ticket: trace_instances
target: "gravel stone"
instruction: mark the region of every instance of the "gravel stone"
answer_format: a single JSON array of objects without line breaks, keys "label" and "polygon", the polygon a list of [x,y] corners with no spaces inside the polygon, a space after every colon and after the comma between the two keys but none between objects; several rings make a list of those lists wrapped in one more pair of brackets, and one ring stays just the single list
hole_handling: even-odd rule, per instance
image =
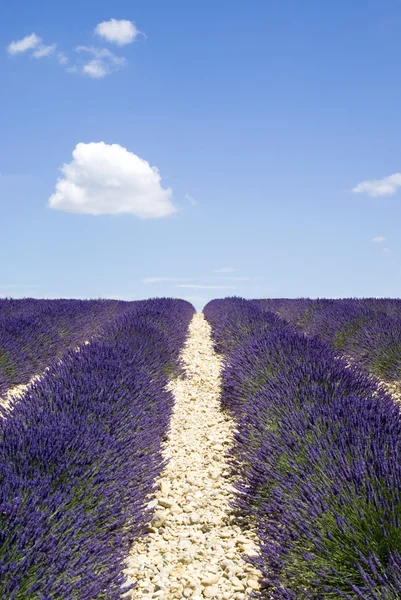
[{"label": "gravel stone", "polygon": [[138,586],[123,596],[130,600],[143,600],[145,588],[150,597],[168,600],[187,598],[198,600],[203,598],[230,599],[246,599],[250,595],[244,593],[245,587],[250,591],[259,589],[260,572],[244,560],[248,554],[257,554],[256,533],[251,526],[245,535],[232,516],[230,507],[235,493],[227,459],[232,442],[234,424],[228,415],[222,413],[219,398],[221,386],[220,375],[222,364],[221,358],[214,352],[209,326],[201,313],[196,313],[190,325],[189,335],[181,355],[186,375],[171,381],[168,386],[176,398],[169,432],[163,447],[163,454],[167,464],[156,485],[156,491],[148,499],[150,506],[156,507],[148,534],[134,544],[128,557],[125,572],[127,583],[138,582]]}]

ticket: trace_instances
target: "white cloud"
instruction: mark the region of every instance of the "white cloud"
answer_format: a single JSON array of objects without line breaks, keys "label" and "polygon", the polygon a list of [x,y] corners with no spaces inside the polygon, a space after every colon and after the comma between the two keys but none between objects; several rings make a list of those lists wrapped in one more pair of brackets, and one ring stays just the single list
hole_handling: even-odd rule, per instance
[{"label": "white cloud", "polygon": [[49,198],[49,207],[67,212],[97,215],[130,213],[144,219],[167,217],[178,210],[172,203],[172,190],[161,188],[161,179],[158,169],[120,145],[93,142],[91,143],[78,143],[72,154],[74,159],[60,168],[64,177],[57,180],[55,193]]},{"label": "white cloud", "polygon": [[21,53],[34,48],[41,44],[41,38],[34,33],[28,35],[21,40],[13,41],[8,45],[7,49],[8,53],[12,55],[16,54]]},{"label": "white cloud", "polygon": [[391,252],[391,249],[387,247],[385,249],[384,247],[381,251],[382,254],[387,254]]},{"label": "white cloud", "polygon": [[260,277],[218,277],[214,279],[223,279],[227,281],[247,282],[256,281],[260,280],[263,278],[259,276]]},{"label": "white cloud", "polygon": [[193,284],[179,284],[175,287],[180,288],[201,289],[222,289],[220,290],[227,289],[235,289],[235,287],[233,286],[227,286],[213,285]]},{"label": "white cloud", "polygon": [[193,281],[193,278],[172,277],[150,277],[143,279],[143,283],[147,284],[152,283],[170,282],[185,281]]},{"label": "white cloud", "polygon": [[113,62],[120,63],[121,61],[125,61],[125,59],[117,56],[109,50],[105,48],[99,48],[92,46],[77,46],[76,49],[77,52],[85,52],[91,54],[95,57],[101,59],[109,60]]},{"label": "white cloud", "polygon": [[40,58],[51,55],[55,50],[56,46],[56,44],[47,45],[41,44],[34,50],[35,51],[31,54],[36,58]]},{"label": "white cloud", "polygon": [[25,52],[31,50],[31,55],[35,58],[39,59],[44,57],[49,56],[54,53],[56,48],[56,44],[46,45],[43,43],[41,38],[34,33],[33,33],[20,40],[11,42],[7,49],[8,53],[12,55]]},{"label": "white cloud", "polygon": [[[103,48],[98,48],[91,46],[77,46],[76,51],[80,53],[88,53],[94,57],[82,66],[81,72],[93,78],[102,78],[120,69],[126,63],[126,59],[123,57],[119,57],[107,49]],[[78,72],[79,68],[71,68],[70,71]]]},{"label": "white cloud", "polygon": [[351,190],[354,193],[366,193],[370,196],[374,197],[394,194],[401,185],[401,173],[396,173],[382,179],[370,180],[366,180],[360,183]]},{"label": "white cloud", "polygon": [[83,72],[90,76],[94,78],[103,78],[105,75],[110,74],[110,71],[103,61],[95,59],[88,62],[83,68]]},{"label": "white cloud", "polygon": [[380,236],[376,236],[371,239],[371,242],[376,243],[381,243],[385,241],[386,239],[385,237],[378,235]]},{"label": "white cloud", "polygon": [[99,23],[95,28],[95,33],[109,42],[122,46],[134,42],[138,35],[142,33],[137,28],[133,22],[128,20],[117,20],[113,18],[108,21]]},{"label": "white cloud", "polygon": [[187,193],[185,195],[185,199],[189,201],[194,206],[198,204],[198,202],[192,196]]},{"label": "white cloud", "polygon": [[237,270],[232,267],[223,267],[225,268],[221,268],[213,270],[214,273],[229,273],[234,272]]},{"label": "white cloud", "polygon": [[67,64],[69,60],[67,56],[62,52],[60,52],[57,54],[57,58],[60,64],[63,65]]},{"label": "white cloud", "polygon": [[[77,53],[86,53],[90,57],[86,57],[85,61],[82,59],[79,64],[70,66],[66,71],[74,73],[80,73],[96,79],[100,79],[122,68],[127,62],[125,57],[118,56],[106,48],[98,48],[94,46],[89,46],[81,45],[76,48]],[[19,40],[12,41],[7,47],[7,51],[11,56],[29,51],[30,55],[37,59],[54,55],[60,65],[64,66],[70,61],[64,52],[56,52],[57,44],[45,44],[39,36],[33,33]],[[95,30],[103,38],[116,43],[121,46],[125,44],[133,42],[137,36],[141,33],[132,22],[124,20],[119,21],[112,19],[107,22],[99,23]]]}]

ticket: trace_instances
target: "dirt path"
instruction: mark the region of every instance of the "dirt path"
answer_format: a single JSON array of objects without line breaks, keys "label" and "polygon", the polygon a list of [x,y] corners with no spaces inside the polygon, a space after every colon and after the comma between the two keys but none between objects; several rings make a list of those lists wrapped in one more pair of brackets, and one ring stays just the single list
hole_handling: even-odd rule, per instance
[{"label": "dirt path", "polygon": [[175,405],[168,438],[163,453],[170,461],[158,483],[158,490],[150,504],[157,507],[150,534],[143,540],[134,545],[128,559],[126,573],[130,581],[138,581],[138,588],[122,596],[134,600],[156,598],[163,600],[186,598],[197,600],[205,598],[244,600],[254,589],[258,589],[259,574],[253,567],[244,561],[243,554],[256,554],[255,535],[250,530],[245,536],[230,516],[229,505],[232,495],[225,454],[232,442],[233,421],[222,412],[219,403],[221,360],[213,350],[209,324],[199,312],[191,322],[188,339],[181,356],[186,368],[187,379],[172,380],[170,387],[175,397]]}]

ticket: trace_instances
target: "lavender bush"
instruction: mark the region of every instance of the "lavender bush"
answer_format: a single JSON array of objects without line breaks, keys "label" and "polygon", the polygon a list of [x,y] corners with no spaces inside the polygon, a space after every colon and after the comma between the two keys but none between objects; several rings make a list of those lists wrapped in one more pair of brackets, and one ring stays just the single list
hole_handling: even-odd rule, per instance
[{"label": "lavender bush", "polygon": [[257,302],[250,301],[237,297],[213,300],[206,305],[203,312],[206,319],[212,326],[212,335],[216,352],[228,357],[232,352],[236,352],[239,346],[251,337],[274,328],[280,328],[289,329],[289,325],[270,311],[262,312]]},{"label": "lavender bush", "polygon": [[47,300],[25,299],[21,300],[3,299],[0,303],[0,397],[4,395],[8,388],[18,384],[25,384],[35,375],[42,372],[52,361],[60,358],[66,350],[80,345],[95,334],[103,324],[129,309],[134,303],[111,300]]},{"label": "lavender bush", "polygon": [[[236,348],[231,344],[237,339],[234,328],[227,330],[227,341],[221,323],[231,321],[229,313],[233,313],[239,326],[241,310],[244,325],[256,319],[256,303],[230,299],[211,303],[204,310],[218,345],[231,347],[223,374],[223,404],[231,410],[237,422],[231,465],[238,479],[238,510],[253,517],[257,525],[260,542],[260,555],[252,560],[265,576],[260,596],[267,599],[308,599],[389,600],[401,597],[401,425],[399,410],[390,397],[359,369],[350,367],[321,341],[284,328],[282,323],[249,335],[239,334]],[[267,317],[260,311],[261,322]]]},{"label": "lavender bush", "polygon": [[[166,434],[173,402],[172,394],[166,391],[166,370],[179,372],[178,358],[194,308],[185,301],[162,299],[136,303],[133,309],[106,325],[96,338],[79,352],[68,351],[60,364],[53,363],[47,373],[15,406],[11,415],[0,423],[0,597],[10,600],[120,600],[124,579],[121,571],[133,540],[144,533],[152,514],[144,510],[145,502],[163,465],[160,444]],[[174,343],[166,337],[173,333]]]},{"label": "lavender bush", "polygon": [[345,354],[353,359],[363,368],[371,372],[378,377],[391,381],[401,379],[401,300],[377,299],[314,300],[306,299],[275,299],[273,300],[257,301],[258,306],[268,311],[273,311],[290,323],[297,326],[309,336],[317,336],[331,346],[340,353]]}]

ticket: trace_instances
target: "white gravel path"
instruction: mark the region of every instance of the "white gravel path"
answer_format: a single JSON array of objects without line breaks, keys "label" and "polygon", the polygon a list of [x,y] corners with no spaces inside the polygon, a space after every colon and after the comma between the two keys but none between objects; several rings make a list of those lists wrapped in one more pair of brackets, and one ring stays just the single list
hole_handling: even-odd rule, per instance
[{"label": "white gravel path", "polygon": [[176,399],[168,437],[163,452],[169,463],[158,482],[158,489],[149,505],[157,507],[148,536],[134,545],[128,558],[126,572],[129,581],[138,581],[138,586],[122,597],[138,600],[155,599],[166,600],[184,598],[199,600],[206,598],[245,600],[253,590],[259,588],[259,573],[243,559],[244,554],[256,554],[255,533],[249,529],[246,536],[230,515],[229,502],[234,497],[228,475],[226,452],[232,444],[233,421],[221,411],[219,403],[221,359],[214,353],[209,326],[201,313],[197,313],[191,321],[188,340],[181,355],[188,378],[171,381],[170,387]]}]

